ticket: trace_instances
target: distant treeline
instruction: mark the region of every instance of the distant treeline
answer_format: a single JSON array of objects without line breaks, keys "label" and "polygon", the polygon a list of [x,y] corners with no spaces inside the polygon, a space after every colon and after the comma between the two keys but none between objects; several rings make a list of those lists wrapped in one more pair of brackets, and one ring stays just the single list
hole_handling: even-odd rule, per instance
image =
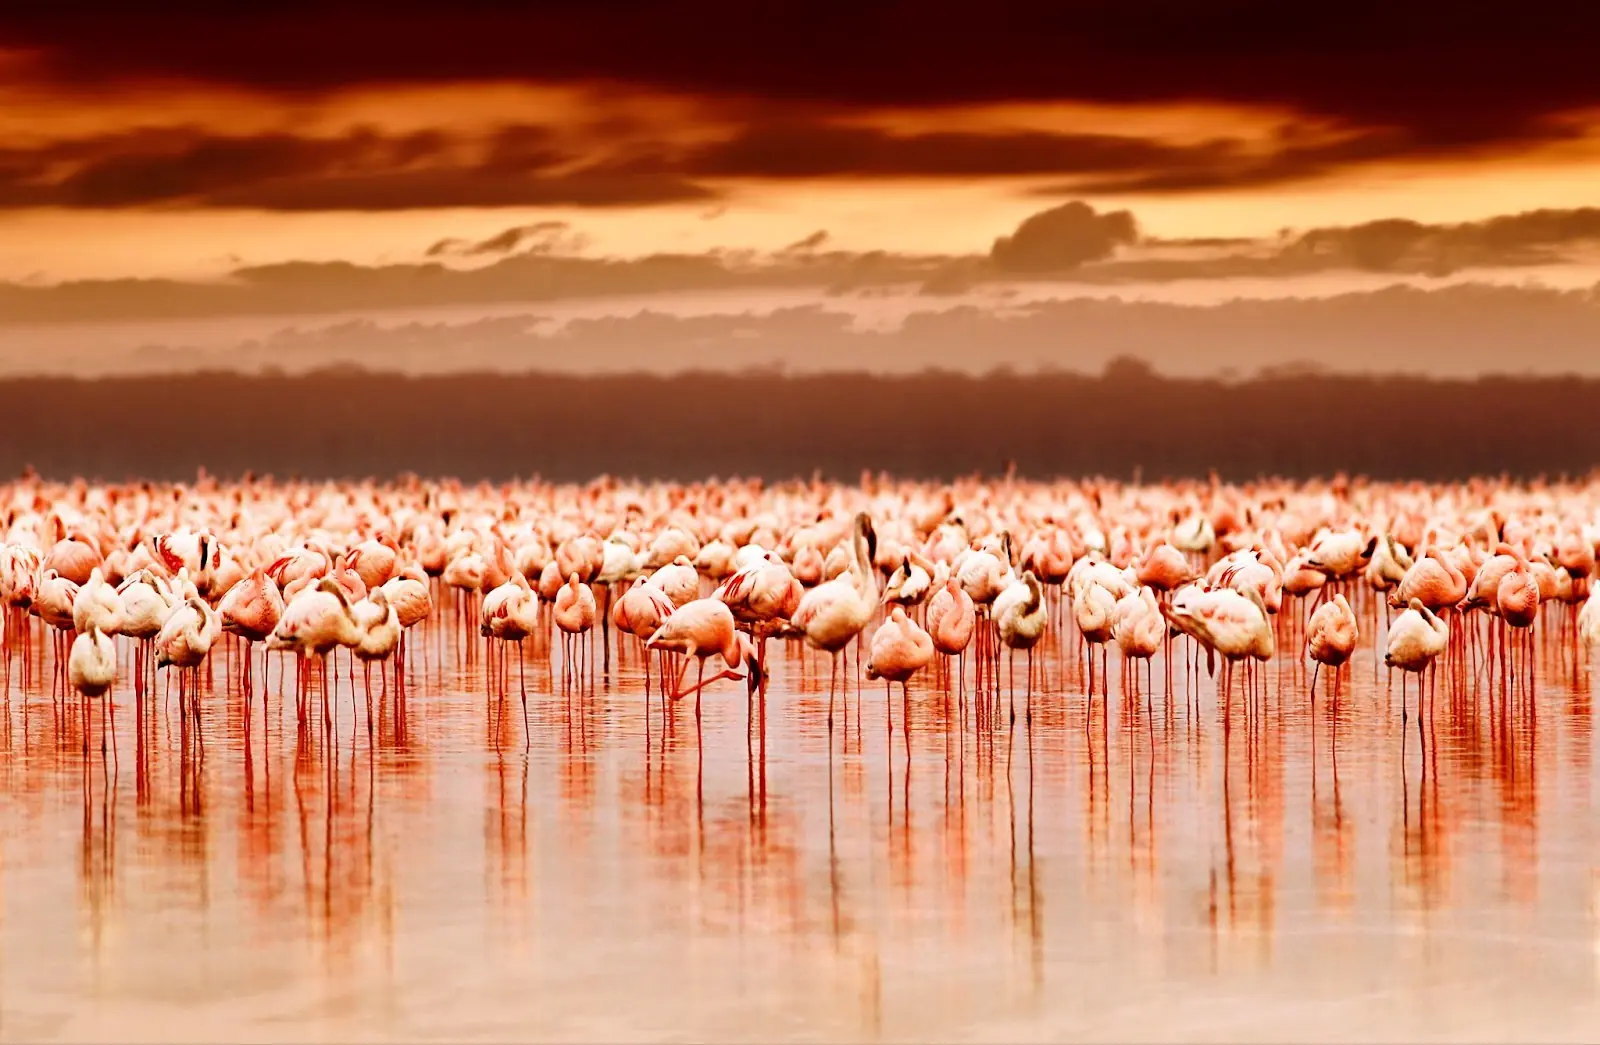
[{"label": "distant treeline", "polygon": [[1012,461],[1022,476],[1091,475],[1156,478],[1218,471],[1226,479],[1348,471],[1383,478],[1449,478],[1477,474],[1582,474],[1600,463],[1600,380],[1494,377],[1467,382],[1279,373],[1236,382],[1163,378],[1137,362],[1121,361],[1099,376],[1000,373],[980,378],[949,374],[784,376],[770,373],[579,377],[531,373],[415,377],[345,369],[286,376],[209,373],[88,380],[37,378],[0,380],[0,468],[13,475],[29,464],[50,477],[182,479],[203,467],[222,477],[254,472],[317,478],[414,473],[469,479],[540,475],[553,480],[583,480],[600,473],[679,479],[734,475],[857,477],[863,468],[922,478],[1001,472]]}]

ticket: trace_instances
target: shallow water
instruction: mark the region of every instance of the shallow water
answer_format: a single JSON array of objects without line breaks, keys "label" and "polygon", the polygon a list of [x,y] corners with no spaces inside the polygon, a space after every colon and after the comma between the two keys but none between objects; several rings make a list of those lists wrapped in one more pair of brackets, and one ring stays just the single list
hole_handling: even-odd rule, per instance
[{"label": "shallow water", "polygon": [[1077,652],[1042,655],[1033,717],[965,720],[932,675],[911,688],[909,737],[898,687],[889,734],[883,687],[866,683],[829,741],[826,659],[774,645],[763,760],[758,732],[747,742],[743,684],[722,681],[706,693],[701,749],[689,700],[664,734],[659,707],[647,716],[637,647],[622,643],[612,685],[569,699],[542,651],[528,653],[532,741],[524,748],[514,655],[509,703],[492,730],[485,654],[465,649],[446,612],[414,645],[404,723],[381,701],[371,740],[341,661],[335,693],[337,735],[298,729],[273,656],[265,731],[259,701],[247,739],[239,691],[219,654],[203,712],[203,758],[159,685],[140,731],[130,688],[117,693],[115,771],[102,767],[98,716],[86,762],[80,720],[52,703],[48,653],[27,688],[14,658],[0,757],[0,1039],[73,1041],[652,1040],[1593,1040],[1600,1032],[1590,685],[1552,639],[1542,648],[1532,712],[1511,704],[1504,727],[1485,672],[1455,700],[1441,681],[1423,756],[1415,722],[1401,732],[1399,692],[1363,641],[1334,710],[1321,679],[1313,719],[1304,671],[1284,654],[1261,677],[1258,710],[1248,714],[1239,688],[1223,717],[1213,680],[1175,666],[1172,702],[1158,659],[1151,702],[1123,699],[1113,654],[1109,719],[1098,693],[1088,720]]}]

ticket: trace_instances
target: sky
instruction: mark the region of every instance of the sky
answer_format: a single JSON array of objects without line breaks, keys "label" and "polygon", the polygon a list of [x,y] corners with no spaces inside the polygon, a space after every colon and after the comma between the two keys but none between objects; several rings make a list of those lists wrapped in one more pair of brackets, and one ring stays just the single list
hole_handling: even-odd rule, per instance
[{"label": "sky", "polygon": [[726,0],[441,4],[325,2],[136,5],[68,1],[0,9],[0,324],[175,322],[251,316],[370,315],[410,307],[471,308],[574,299],[812,290],[833,298],[893,286],[942,303],[985,287],[1013,294],[1044,282],[1080,296],[1108,286],[1173,298],[1201,286],[1210,299],[1360,292],[1373,278],[1592,286],[1600,276],[1600,8],[1584,3],[1498,5],[1238,2],[736,3]]}]

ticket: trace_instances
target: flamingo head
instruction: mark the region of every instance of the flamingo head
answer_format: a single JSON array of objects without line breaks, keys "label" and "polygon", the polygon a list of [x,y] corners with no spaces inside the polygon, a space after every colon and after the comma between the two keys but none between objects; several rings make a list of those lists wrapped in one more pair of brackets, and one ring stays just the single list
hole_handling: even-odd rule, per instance
[{"label": "flamingo head", "polygon": [[723,654],[731,667],[742,662],[746,670],[746,683],[748,692],[754,694],[763,682],[763,674],[757,650],[747,635],[740,631],[735,631],[729,647]]}]

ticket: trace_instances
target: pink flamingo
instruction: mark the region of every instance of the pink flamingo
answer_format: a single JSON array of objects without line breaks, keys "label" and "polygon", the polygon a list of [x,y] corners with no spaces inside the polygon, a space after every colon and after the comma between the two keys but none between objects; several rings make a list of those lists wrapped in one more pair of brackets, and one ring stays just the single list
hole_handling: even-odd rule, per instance
[{"label": "pink flamingo", "polygon": [[[647,643],[647,648],[695,658],[698,665],[697,684],[688,690],[682,689],[683,676],[689,667],[686,660],[668,695],[677,701],[691,693],[695,694],[695,716],[698,739],[701,732],[701,689],[721,679],[745,679],[747,683],[747,733],[750,725],[753,696],[760,681],[760,668],[754,649],[744,634],[737,629],[733,613],[725,603],[715,597],[695,600],[679,608],[669,616]],[[705,661],[712,656],[721,656],[727,667],[709,678],[705,677]],[[748,674],[742,676],[735,665],[747,665]]]},{"label": "pink flamingo", "polygon": [[[234,584],[223,596],[218,607],[223,632],[240,637],[246,645],[242,680],[246,704],[246,722],[249,722],[249,705],[253,690],[253,669],[252,662],[253,644],[267,640],[284,614],[285,602],[275,582],[258,566],[250,575]],[[263,658],[264,685],[267,668],[264,651]]]},{"label": "pink flamingo", "polygon": [[868,680],[884,679],[886,689],[887,731],[892,734],[892,708],[891,683],[901,683],[907,719],[906,728],[909,744],[909,679],[932,662],[935,652],[933,641],[927,632],[908,617],[903,607],[897,605],[892,609],[889,619],[877,629],[872,640],[866,674]]},{"label": "pink flamingo", "polygon": [[953,657],[957,658],[958,699],[964,709],[964,653],[972,641],[977,621],[975,605],[954,575],[946,579],[945,586],[930,599],[926,612],[927,628],[937,653],[945,659],[948,679],[948,660]]},{"label": "pink flamingo", "polygon": [[592,632],[597,616],[597,604],[591,588],[581,582],[578,572],[571,572],[567,583],[557,593],[554,609],[555,625],[563,632],[564,654],[564,678],[571,675],[570,668],[575,649],[585,659],[580,663],[577,677],[581,685],[585,663],[592,669],[592,649],[586,653],[578,648],[578,638],[588,636],[592,641]]}]

